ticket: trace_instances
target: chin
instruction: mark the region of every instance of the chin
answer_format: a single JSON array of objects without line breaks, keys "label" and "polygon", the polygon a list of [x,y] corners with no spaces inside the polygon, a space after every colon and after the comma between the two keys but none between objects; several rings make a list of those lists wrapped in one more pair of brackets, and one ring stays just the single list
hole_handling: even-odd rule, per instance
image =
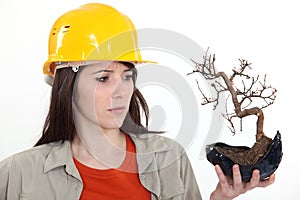
[{"label": "chin", "polygon": [[113,121],[113,122],[102,124],[104,123],[99,123],[100,127],[107,130],[112,129],[120,129],[121,125],[122,127],[123,121],[117,122],[119,121]]}]

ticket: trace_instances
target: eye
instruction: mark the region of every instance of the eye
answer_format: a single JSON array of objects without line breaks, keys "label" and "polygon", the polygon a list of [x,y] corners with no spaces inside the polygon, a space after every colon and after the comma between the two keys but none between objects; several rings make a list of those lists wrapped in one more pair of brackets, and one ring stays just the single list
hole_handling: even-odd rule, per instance
[{"label": "eye", "polygon": [[125,75],[121,78],[124,80],[132,80],[133,76],[132,74],[128,74],[126,75]]},{"label": "eye", "polygon": [[95,79],[99,82],[105,82],[109,80],[109,76],[103,76]]}]

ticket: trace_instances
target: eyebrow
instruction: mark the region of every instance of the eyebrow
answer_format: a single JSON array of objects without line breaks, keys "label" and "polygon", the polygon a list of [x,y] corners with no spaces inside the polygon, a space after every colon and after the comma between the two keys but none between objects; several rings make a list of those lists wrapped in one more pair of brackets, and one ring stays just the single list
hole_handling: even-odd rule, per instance
[{"label": "eyebrow", "polygon": [[[105,70],[100,70],[92,73],[92,75],[103,72],[110,72],[110,73],[114,72],[114,70],[110,70],[104,69]],[[127,70],[123,70],[123,72],[133,71],[131,70],[133,69],[125,69]]]}]

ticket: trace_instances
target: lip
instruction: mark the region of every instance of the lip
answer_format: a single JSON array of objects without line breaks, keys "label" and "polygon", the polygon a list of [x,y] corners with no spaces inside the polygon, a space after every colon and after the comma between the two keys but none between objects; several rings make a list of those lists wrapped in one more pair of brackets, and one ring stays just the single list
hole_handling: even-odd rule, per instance
[{"label": "lip", "polygon": [[116,106],[118,107],[109,108],[108,111],[110,112],[117,113],[121,113],[125,111],[125,107],[123,106]]}]

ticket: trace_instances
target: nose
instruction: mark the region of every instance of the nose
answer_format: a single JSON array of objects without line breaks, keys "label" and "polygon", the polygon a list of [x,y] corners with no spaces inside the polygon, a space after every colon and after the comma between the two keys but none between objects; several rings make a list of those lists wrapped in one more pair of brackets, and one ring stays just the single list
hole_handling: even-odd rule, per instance
[{"label": "nose", "polygon": [[116,99],[121,98],[124,96],[125,91],[124,84],[122,84],[122,80],[119,78],[117,79],[115,80],[117,81],[115,81],[112,93],[112,99]]}]

